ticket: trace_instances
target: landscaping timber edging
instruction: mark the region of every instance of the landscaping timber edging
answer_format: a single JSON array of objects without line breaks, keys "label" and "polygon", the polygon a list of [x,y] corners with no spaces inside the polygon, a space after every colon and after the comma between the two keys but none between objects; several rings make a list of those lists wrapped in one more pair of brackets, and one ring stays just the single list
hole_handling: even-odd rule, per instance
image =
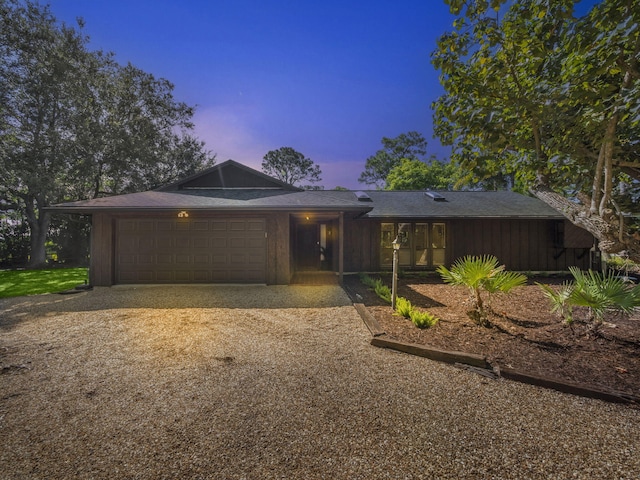
[{"label": "landscaping timber edging", "polygon": [[640,405],[640,397],[621,392],[596,389],[586,385],[572,383],[550,378],[532,375],[509,368],[503,368],[498,365],[492,366],[484,356],[462,352],[443,350],[419,344],[408,343],[390,339],[386,337],[386,333],[367,309],[365,305],[360,303],[354,303],[354,307],[373,336],[369,344],[377,347],[390,349],[450,364],[463,364],[487,370],[502,378],[527,384],[546,388],[583,397],[598,399],[614,403],[621,403],[633,405]]},{"label": "landscaping timber edging", "polygon": [[484,356],[461,352],[441,350],[431,347],[426,347],[422,345],[402,342],[388,339],[382,336],[372,338],[370,343],[375,346],[391,349],[451,364],[461,363],[487,369],[491,367]]},{"label": "landscaping timber edging", "polygon": [[359,314],[365,324],[374,338],[385,334],[385,332],[374,317],[369,312],[366,308],[364,304],[360,303],[354,303],[354,307]]},{"label": "landscaping timber edging", "polygon": [[593,398],[615,403],[623,403],[640,405],[640,397],[624,393],[611,390],[603,390],[595,389],[587,385],[572,383],[550,378],[523,373],[513,369],[497,367],[493,369],[503,378],[529,384],[547,388],[584,397]]},{"label": "landscaping timber edging", "polygon": [[550,389],[583,397],[598,399],[614,403],[620,403],[640,405],[640,397],[620,392],[594,389],[590,386],[561,381],[560,380],[527,374],[510,368],[493,367],[483,356],[464,352],[448,351],[422,345],[402,342],[386,338],[382,335],[371,339],[371,345],[394,350],[451,364],[463,364],[493,372],[497,377]]}]

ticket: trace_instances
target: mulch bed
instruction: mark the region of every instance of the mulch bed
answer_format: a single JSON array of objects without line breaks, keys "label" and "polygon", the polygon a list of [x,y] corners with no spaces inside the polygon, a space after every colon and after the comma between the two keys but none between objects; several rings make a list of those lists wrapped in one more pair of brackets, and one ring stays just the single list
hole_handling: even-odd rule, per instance
[{"label": "mulch bed", "polygon": [[[595,334],[584,321],[587,311],[578,311],[572,327],[567,326],[557,315],[550,313],[549,302],[535,282],[557,285],[566,279],[557,277],[531,278],[528,285],[516,289],[508,294],[495,295],[491,300],[491,307],[494,313],[491,317],[492,328],[477,326],[466,314],[471,305],[468,289],[444,284],[439,277],[401,278],[398,282],[398,295],[408,298],[416,308],[430,311],[440,319],[436,326],[422,330],[414,326],[411,321],[393,314],[391,308],[372,291],[360,283],[358,276],[346,276],[345,285],[350,293],[357,296],[355,301],[364,303],[389,338],[403,342],[419,344],[444,350],[465,352],[485,356],[491,365],[515,370],[532,375],[583,385],[599,390],[619,392],[636,397],[640,395],[640,311],[628,316],[611,314]],[[387,285],[391,284],[391,276],[382,278]]]}]

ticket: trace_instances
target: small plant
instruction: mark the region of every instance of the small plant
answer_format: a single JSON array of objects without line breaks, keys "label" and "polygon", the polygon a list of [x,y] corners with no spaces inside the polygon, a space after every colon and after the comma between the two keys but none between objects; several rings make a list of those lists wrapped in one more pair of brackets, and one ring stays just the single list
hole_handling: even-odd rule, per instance
[{"label": "small plant", "polygon": [[436,316],[427,311],[420,311],[413,308],[410,313],[410,318],[413,323],[419,328],[428,328],[434,326],[439,320]]},{"label": "small plant", "polygon": [[551,302],[551,311],[559,313],[567,324],[573,323],[573,307],[587,307],[590,313],[588,320],[591,324],[595,331],[602,323],[605,313],[609,311],[618,311],[628,314],[640,305],[640,285],[633,286],[616,276],[614,271],[604,275],[590,270],[585,272],[575,267],[570,267],[569,269],[574,278],[574,282],[565,282],[560,290],[556,291],[547,285],[538,284]]},{"label": "small plant", "polygon": [[411,311],[413,310],[413,306],[409,300],[403,297],[396,297],[396,312],[397,314],[406,318],[410,318]]},{"label": "small plant", "polygon": [[382,299],[388,303],[391,303],[391,291],[389,287],[383,284],[382,279],[375,280],[374,292]]},{"label": "small plant", "polygon": [[361,283],[369,288],[374,289],[376,283],[374,279],[368,275],[363,273],[362,272],[359,276]]},{"label": "small plant", "polygon": [[573,324],[573,307],[568,301],[574,288],[573,284],[569,282],[564,282],[559,290],[555,290],[548,285],[536,283],[543,291],[546,297],[550,300],[551,306],[551,312],[555,313],[556,312],[564,319],[567,324]]},{"label": "small plant", "polygon": [[422,312],[414,308],[409,300],[403,297],[397,297],[396,302],[396,313],[410,320],[419,328],[425,328],[433,326],[438,322],[438,318],[426,311]]},{"label": "small plant", "polygon": [[495,256],[487,255],[483,256],[466,256],[456,261],[452,266],[450,270],[443,266],[438,267],[437,271],[446,283],[454,285],[462,285],[468,287],[472,295],[473,309],[467,314],[474,322],[482,326],[488,327],[492,325],[488,318],[489,305],[485,306],[481,293],[485,291],[490,295],[498,292],[507,293],[514,288],[525,284],[527,279],[525,275],[519,273],[505,271],[505,266],[500,264]]}]

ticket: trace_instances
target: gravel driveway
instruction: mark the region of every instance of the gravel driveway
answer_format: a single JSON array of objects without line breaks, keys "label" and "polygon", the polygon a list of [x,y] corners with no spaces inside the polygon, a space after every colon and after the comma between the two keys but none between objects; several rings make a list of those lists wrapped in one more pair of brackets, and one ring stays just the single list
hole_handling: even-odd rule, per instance
[{"label": "gravel driveway", "polygon": [[313,478],[418,478],[529,479],[544,478],[629,479],[640,478],[640,410],[582,398],[507,381],[495,381],[445,364],[369,346],[370,334],[341,288],[330,286],[295,286],[285,287],[174,286],[101,288],[74,295],[47,295],[0,300],[0,479],[146,478],[210,478],[214,479]]}]

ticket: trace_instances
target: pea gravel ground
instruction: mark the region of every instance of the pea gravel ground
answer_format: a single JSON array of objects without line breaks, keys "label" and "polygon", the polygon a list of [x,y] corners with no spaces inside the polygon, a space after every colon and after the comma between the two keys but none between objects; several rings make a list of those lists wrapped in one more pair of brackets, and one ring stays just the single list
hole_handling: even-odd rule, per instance
[{"label": "pea gravel ground", "polygon": [[0,479],[176,479],[364,478],[541,479],[640,479],[640,409],[581,398],[508,381],[497,381],[436,362],[369,346],[370,335],[344,292],[336,286],[244,287],[218,286],[106,287],[75,295],[47,295],[0,300]]}]

